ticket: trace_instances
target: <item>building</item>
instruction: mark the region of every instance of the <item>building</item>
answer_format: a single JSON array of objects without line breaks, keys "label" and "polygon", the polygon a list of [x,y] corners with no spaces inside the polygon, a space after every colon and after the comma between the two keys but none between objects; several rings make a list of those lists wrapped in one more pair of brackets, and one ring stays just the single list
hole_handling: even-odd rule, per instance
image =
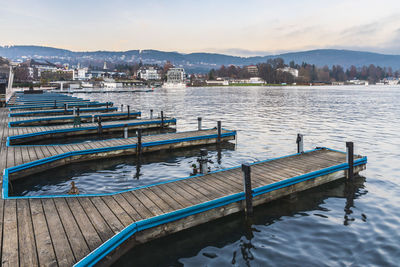
[{"label": "building", "polygon": [[297,78],[299,73],[299,71],[297,69],[288,67],[283,67],[285,68],[279,68],[278,71],[285,72],[286,72],[290,73],[293,77]]},{"label": "building", "polygon": [[154,67],[143,67],[139,69],[137,73],[138,78],[144,80],[161,80],[161,74],[159,70]]},{"label": "building", "polygon": [[245,66],[246,71],[253,77],[255,77],[259,75],[258,71],[258,67],[255,65],[248,65],[250,66]]},{"label": "building", "polygon": [[170,68],[167,73],[167,83],[182,83],[185,81],[186,77],[185,72],[183,68]]},{"label": "building", "polygon": [[391,77],[387,77],[389,78],[385,78],[383,81],[384,84],[391,85],[398,85],[400,80],[398,79],[400,78]]}]

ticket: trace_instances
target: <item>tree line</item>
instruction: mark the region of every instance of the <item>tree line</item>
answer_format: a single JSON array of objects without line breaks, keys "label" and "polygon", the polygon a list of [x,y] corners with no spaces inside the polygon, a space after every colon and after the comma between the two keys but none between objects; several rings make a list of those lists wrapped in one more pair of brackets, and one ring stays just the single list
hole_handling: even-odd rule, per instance
[{"label": "tree line", "polygon": [[[343,82],[355,79],[362,80],[366,80],[370,83],[375,83],[385,78],[394,77],[398,78],[400,75],[400,71],[393,71],[391,67],[383,67],[372,65],[359,67],[351,66],[345,70],[342,66],[338,65],[318,67],[315,65],[304,62],[301,64],[297,64],[293,61],[286,65],[282,58],[276,58],[274,59],[270,59],[265,63],[256,64],[258,71],[257,76],[263,79],[268,83],[272,84],[291,83],[322,83]],[[247,79],[255,75],[250,74],[247,70],[246,66],[243,67],[231,65],[227,67],[222,65],[219,69],[212,69],[208,74],[208,79],[213,80],[219,77],[223,78],[240,79]],[[298,77],[296,77],[289,72],[287,68],[298,70]]]}]

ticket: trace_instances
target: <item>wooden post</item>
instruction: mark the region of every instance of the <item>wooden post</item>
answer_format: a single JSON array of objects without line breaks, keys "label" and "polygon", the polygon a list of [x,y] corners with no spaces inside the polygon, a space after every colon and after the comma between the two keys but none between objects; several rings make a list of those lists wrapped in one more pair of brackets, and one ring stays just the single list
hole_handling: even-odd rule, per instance
[{"label": "wooden post", "polygon": [[58,108],[57,107],[57,102],[58,101],[54,100],[54,109]]},{"label": "wooden post", "polygon": [[98,134],[101,135],[102,133],[102,123],[101,125],[102,121],[101,116],[98,116]]},{"label": "wooden post", "polygon": [[153,119],[153,109],[150,109],[150,119]]},{"label": "wooden post", "polygon": [[123,112],[123,104],[121,104],[121,112]]},{"label": "wooden post", "polygon": [[196,118],[198,119],[198,130],[200,131],[202,128],[202,118],[200,117]]},{"label": "wooden post", "polygon": [[64,104],[64,115],[67,114],[67,104]]},{"label": "wooden post", "polygon": [[200,166],[200,170],[201,174],[206,174],[208,173],[208,169],[207,162],[208,164],[207,155],[208,154],[207,149],[200,149],[200,161],[199,159]]},{"label": "wooden post", "polygon": [[218,121],[217,124],[217,133],[218,135],[217,139],[217,143],[220,143],[221,141],[221,136],[222,130],[221,121]]},{"label": "wooden post", "polygon": [[126,123],[124,126],[124,138],[128,138],[128,126]]},{"label": "wooden post", "polygon": [[245,198],[246,204],[245,208],[246,216],[252,216],[253,213],[252,196],[251,177],[250,172],[251,174],[250,164],[246,163],[242,165],[243,176],[244,186]]},{"label": "wooden post", "polygon": [[131,106],[127,105],[127,114],[128,112],[127,117],[129,121],[130,118],[130,107]]},{"label": "wooden post", "polygon": [[354,176],[354,146],[353,142],[346,142],[346,160],[349,166],[348,172],[347,173],[347,177],[348,179],[352,179]]},{"label": "wooden post", "polygon": [[77,111],[77,116],[81,115],[80,114],[80,108],[78,106]]},{"label": "wooden post", "polygon": [[139,159],[141,158],[142,150],[142,129],[138,129],[137,132],[137,155]]},{"label": "wooden post", "polygon": [[108,112],[109,106],[109,102],[107,100],[106,105],[106,112]]},{"label": "wooden post", "polygon": [[304,153],[304,149],[303,136],[302,134],[297,134],[297,140],[296,138],[297,148],[297,153]]},{"label": "wooden post", "polygon": [[161,111],[161,128],[164,128],[164,113],[165,112]]}]

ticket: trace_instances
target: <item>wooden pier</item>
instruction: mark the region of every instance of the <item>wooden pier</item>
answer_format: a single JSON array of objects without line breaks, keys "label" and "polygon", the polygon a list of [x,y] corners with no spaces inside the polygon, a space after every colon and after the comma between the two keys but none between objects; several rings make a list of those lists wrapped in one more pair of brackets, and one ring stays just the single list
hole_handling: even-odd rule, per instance
[{"label": "wooden pier", "polygon": [[[9,195],[8,186],[13,179],[29,179],[29,175],[45,169],[56,167],[78,161],[188,146],[231,140],[237,135],[234,131],[214,129],[162,135],[144,136],[139,140],[135,137],[76,144],[49,146],[7,146],[6,141],[9,133],[7,116],[0,116],[1,137],[0,168],[4,169],[2,197],[0,201],[0,240],[1,262],[3,266],[73,266],[92,266],[96,264],[109,265],[123,253],[133,246],[244,210],[251,200],[252,205],[257,205],[342,178],[352,179],[352,173],[356,174],[365,169],[368,158],[352,154],[352,146],[348,146],[348,153],[322,148],[258,162],[247,165],[248,171],[245,180],[241,166],[201,175],[193,176],[108,194],[86,195],[59,195],[36,197],[17,197]],[[244,180],[251,182],[250,192],[244,192]]]}]

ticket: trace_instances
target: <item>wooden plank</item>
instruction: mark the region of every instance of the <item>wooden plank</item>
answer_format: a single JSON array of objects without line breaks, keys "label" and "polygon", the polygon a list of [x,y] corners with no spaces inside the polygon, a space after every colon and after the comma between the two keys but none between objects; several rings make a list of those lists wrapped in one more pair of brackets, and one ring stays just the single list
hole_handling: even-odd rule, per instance
[{"label": "wooden plank", "polygon": [[142,218],[139,214],[129,203],[124,197],[122,194],[117,194],[112,196],[115,200],[125,211],[134,221],[138,221],[142,219]]},{"label": "wooden plank", "polygon": [[156,204],[156,206],[160,208],[161,209],[163,213],[168,213],[174,211],[175,209],[173,208],[165,201],[161,197],[157,195],[152,191],[150,189],[147,188],[145,189],[140,190],[140,191],[149,198],[152,202]]},{"label": "wooden plank", "polygon": [[66,198],[66,201],[70,209],[75,220],[78,224],[81,231],[91,251],[92,250],[93,250],[99,246],[102,242],[102,241],[96,230],[89,219],[79,202],[76,198]]},{"label": "wooden plank", "polygon": [[42,204],[40,199],[30,199],[29,201],[35,239],[39,263],[42,266],[53,266],[57,265],[55,254],[47,224],[43,209]]},{"label": "wooden plank", "polygon": [[114,234],[120,232],[124,227],[122,223],[120,221],[100,197],[90,197],[89,199],[91,200],[93,204],[102,216],[107,224],[108,224],[114,233]]},{"label": "wooden plank", "polygon": [[54,198],[54,202],[58,212],[60,219],[62,223],[74,255],[77,260],[81,259],[91,252],[81,232],[79,227],[72,214],[64,198]]},{"label": "wooden plank", "polygon": [[1,257],[3,243],[2,241],[3,239],[3,233],[4,223],[3,219],[4,211],[4,202],[5,202],[1,197],[0,202],[0,259]]},{"label": "wooden plank", "polygon": [[18,231],[19,245],[20,243],[19,250],[19,257],[21,266],[37,266],[39,265],[37,252],[33,227],[29,203],[27,199],[19,199],[17,202]]},{"label": "wooden plank", "polygon": [[17,227],[18,227],[16,211],[16,200],[7,200],[4,204],[4,217],[3,234],[2,257],[2,266],[9,266],[11,267],[19,265],[18,242],[18,234]]},{"label": "wooden plank", "polygon": [[115,215],[123,225],[125,227],[129,225],[133,222],[133,220],[129,215],[115,200],[112,196],[104,196],[100,198],[104,201],[104,202]]},{"label": "wooden plank", "polygon": [[132,192],[126,192],[122,194],[124,197],[128,202],[138,213],[143,219],[149,218],[154,216],[154,215],[149,209],[149,208],[142,204]]},{"label": "wooden plank", "polygon": [[92,224],[96,230],[98,234],[102,240],[104,242],[114,235],[114,233],[101,215],[94,206],[92,202],[86,197],[81,197],[83,198],[78,198],[79,202],[81,205],[84,211],[89,218]]},{"label": "wooden plank", "polygon": [[140,190],[136,190],[134,191],[129,192],[137,197],[136,198],[144,205],[144,206],[150,210],[153,215],[154,216],[161,215],[165,213],[154,203]]},{"label": "wooden plank", "polygon": [[59,266],[70,266],[74,264],[76,260],[73,254],[71,246],[69,242],[62,223],[60,218],[55,207],[54,200],[52,199],[42,199],[43,208],[48,225],[49,230],[57,260]]}]

